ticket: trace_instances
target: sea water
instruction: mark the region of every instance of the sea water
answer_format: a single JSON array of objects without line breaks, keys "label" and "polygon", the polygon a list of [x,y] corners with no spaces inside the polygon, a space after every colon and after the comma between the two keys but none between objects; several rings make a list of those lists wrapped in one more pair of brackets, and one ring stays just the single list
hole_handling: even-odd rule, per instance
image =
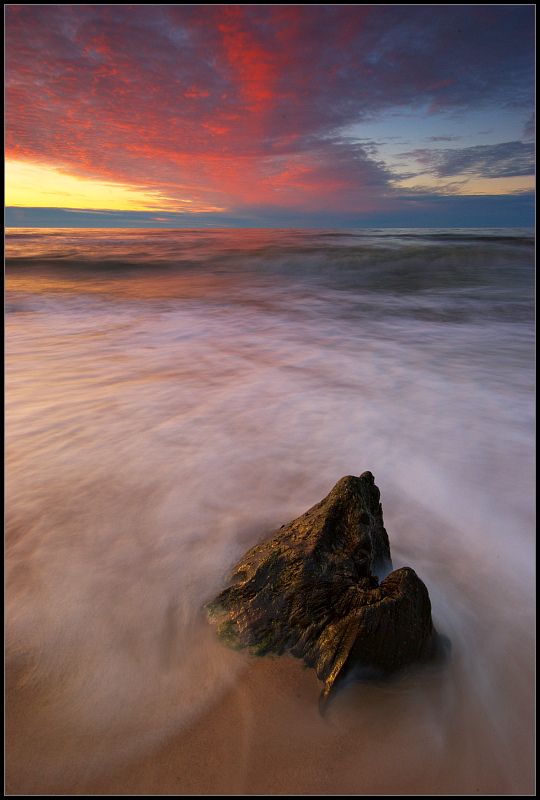
[{"label": "sea water", "polygon": [[[370,719],[391,770],[394,742],[387,727],[425,745],[410,758],[460,771],[473,794],[479,772],[493,767],[501,776],[501,794],[533,785],[534,733],[535,518],[534,511],[534,241],[531,229],[163,230],[105,229],[8,229],[6,241],[6,535],[5,616],[7,765],[24,789],[24,774],[38,787],[55,787],[85,771],[97,774],[146,750],[184,728],[212,705],[248,664],[249,656],[224,649],[208,626],[201,606],[221,589],[224,574],[247,549],[321,500],[342,476],[371,470],[379,487],[394,567],[411,566],[428,586],[436,629],[452,640],[452,660],[432,688],[421,676],[370,699]],[[350,686],[346,703],[361,722],[366,696]]]}]

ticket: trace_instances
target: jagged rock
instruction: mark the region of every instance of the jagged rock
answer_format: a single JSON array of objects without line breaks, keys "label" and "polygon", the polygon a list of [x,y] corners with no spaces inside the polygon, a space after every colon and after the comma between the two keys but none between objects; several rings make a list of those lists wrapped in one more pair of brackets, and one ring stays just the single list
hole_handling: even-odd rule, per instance
[{"label": "jagged rock", "polygon": [[433,658],[441,651],[441,643],[432,623],[428,589],[412,569],[403,568],[393,572],[388,537],[384,525],[379,491],[370,472],[364,472],[360,477],[346,476],[339,481],[326,498],[279,531],[269,540],[257,545],[246,554],[228,576],[228,587],[206,606],[211,620],[217,622],[218,633],[229,646],[248,649],[257,654],[290,652],[315,670],[324,687],[321,697],[323,701],[351,671],[360,679],[382,678],[397,673],[408,665]]}]

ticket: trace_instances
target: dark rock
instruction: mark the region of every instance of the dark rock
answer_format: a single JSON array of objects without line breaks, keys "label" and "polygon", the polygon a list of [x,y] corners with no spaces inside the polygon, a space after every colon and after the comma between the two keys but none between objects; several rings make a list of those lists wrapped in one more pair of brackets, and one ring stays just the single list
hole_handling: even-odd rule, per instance
[{"label": "dark rock", "polygon": [[326,498],[279,531],[274,537],[252,548],[228,576],[228,587],[206,606],[211,619],[218,623],[218,633],[229,646],[248,649],[257,654],[290,652],[315,670],[324,687],[321,697],[324,701],[347,675],[354,673],[357,679],[381,679],[398,673],[407,666],[437,657],[441,650],[441,643],[432,623],[428,589],[412,569],[403,568],[393,572],[388,538],[384,525],[379,491],[370,472],[365,472],[359,477],[348,476],[341,479]]}]

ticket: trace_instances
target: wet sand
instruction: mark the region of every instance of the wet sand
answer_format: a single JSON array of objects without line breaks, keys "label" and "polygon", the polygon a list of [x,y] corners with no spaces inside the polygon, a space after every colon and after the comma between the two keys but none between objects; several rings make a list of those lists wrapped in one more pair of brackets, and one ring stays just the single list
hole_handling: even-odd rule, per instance
[{"label": "wet sand", "polygon": [[[102,774],[93,765],[64,780],[55,767],[54,760],[65,761],[70,746],[74,758],[84,762],[84,742],[67,744],[47,731],[25,743],[20,731],[9,731],[6,794],[109,795],[311,795],[362,794],[367,795],[534,794],[534,714],[531,708],[522,718],[522,728],[511,744],[512,753],[501,759],[501,743],[497,730],[489,725],[474,703],[465,703],[448,714],[448,684],[459,683],[459,656],[449,668],[449,672],[424,670],[388,687],[349,686],[340,694],[324,718],[319,714],[317,700],[321,686],[312,670],[306,670],[291,656],[248,659],[248,666],[216,703],[184,730],[154,748]],[[42,757],[47,752],[51,769],[35,770],[32,747],[42,748]],[[514,686],[512,702],[527,706],[527,699],[520,688]],[[104,747],[114,748],[115,742],[104,742]]]}]

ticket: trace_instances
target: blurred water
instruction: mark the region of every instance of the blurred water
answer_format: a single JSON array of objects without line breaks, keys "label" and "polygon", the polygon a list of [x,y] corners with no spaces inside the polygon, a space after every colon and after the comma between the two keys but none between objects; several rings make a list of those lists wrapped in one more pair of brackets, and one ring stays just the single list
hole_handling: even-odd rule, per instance
[{"label": "blurred water", "polygon": [[245,667],[248,657],[222,648],[206,625],[200,606],[218,590],[224,572],[248,547],[318,502],[343,475],[372,471],[379,487],[395,567],[411,565],[430,588],[435,626],[453,642],[453,662],[434,688],[420,676],[371,700],[353,687],[348,693],[359,722],[375,702],[379,703],[380,747],[388,749],[384,718],[405,738],[421,734],[442,762],[448,741],[458,729],[465,745],[458,767],[473,780],[477,764],[487,761],[504,772],[507,792],[534,761],[534,257],[531,231],[46,231],[8,230],[6,276],[6,724],[8,763],[13,770],[32,754],[31,774],[54,781],[87,769],[98,771],[148,748],[207,709]]}]

